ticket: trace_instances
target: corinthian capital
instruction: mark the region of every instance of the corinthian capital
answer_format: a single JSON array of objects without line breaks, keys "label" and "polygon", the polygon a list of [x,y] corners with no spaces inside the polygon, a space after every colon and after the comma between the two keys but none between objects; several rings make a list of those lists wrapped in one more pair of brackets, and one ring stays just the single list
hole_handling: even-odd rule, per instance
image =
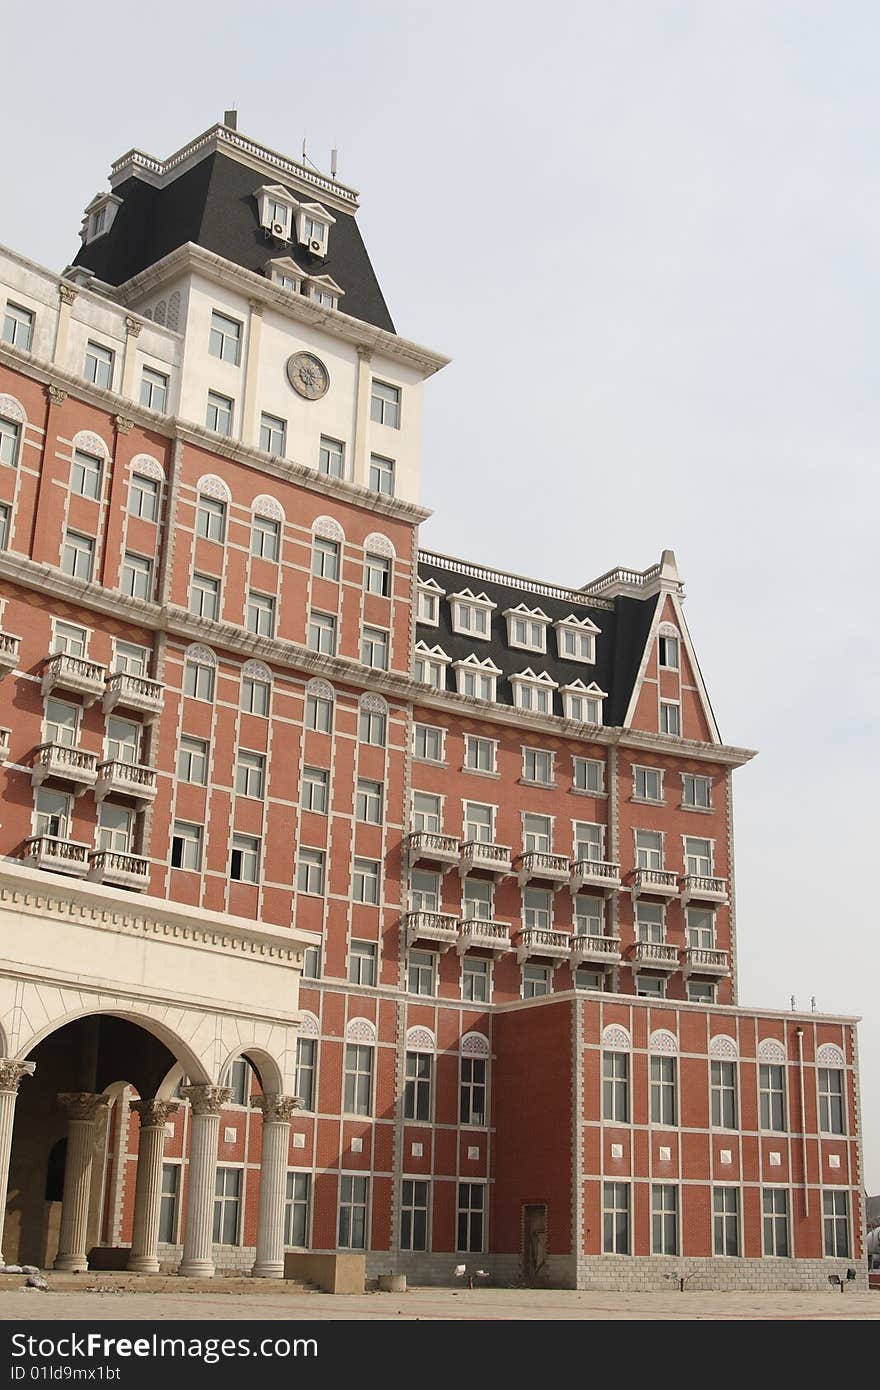
[{"label": "corinthian capital", "polygon": [[0,1059],[0,1092],[10,1092],[17,1093],[20,1080],[25,1076],[33,1075],[35,1069],[35,1062],[25,1062],[9,1059]]},{"label": "corinthian capital", "polygon": [[140,335],[143,325],[141,321],[130,316],[126,316],[125,321],[125,329],[127,334],[135,338]]},{"label": "corinthian capital", "polygon": [[229,1101],[232,1093],[230,1087],[215,1086],[203,1084],[187,1085],[181,1088],[181,1094],[189,1100],[195,1115],[218,1115],[222,1109]]},{"label": "corinthian capital", "polygon": [[98,1109],[109,1104],[111,1098],[107,1095],[80,1092],[76,1093],[58,1093],[58,1101],[67,1111],[70,1119],[81,1120],[93,1120]]},{"label": "corinthian capital", "polygon": [[54,405],[59,406],[63,404],[67,398],[67,392],[63,389],[53,385],[49,385],[47,389],[50,402]]},{"label": "corinthian capital", "polygon": [[140,1117],[140,1126],[142,1130],[149,1127],[162,1128],[166,1122],[179,1109],[179,1102],[175,1100],[167,1100],[150,1099],[134,1101],[131,1104],[130,1109],[136,1111]]},{"label": "corinthian capital", "polygon": [[262,1111],[264,1123],[276,1122],[283,1123],[289,1123],[295,1111],[300,1108],[302,1103],[300,1098],[276,1093],[270,1093],[252,1098],[252,1106]]},{"label": "corinthian capital", "polygon": [[77,290],[72,286],[61,283],[58,287],[59,298],[63,304],[72,305],[77,297]]}]

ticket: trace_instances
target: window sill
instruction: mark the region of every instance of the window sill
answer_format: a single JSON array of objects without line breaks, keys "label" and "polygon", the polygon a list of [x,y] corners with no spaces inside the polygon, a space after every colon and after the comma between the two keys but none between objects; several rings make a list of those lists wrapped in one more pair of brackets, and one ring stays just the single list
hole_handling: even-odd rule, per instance
[{"label": "window sill", "polygon": [[606,791],[592,791],[572,786],[570,789],[571,794],[583,797],[592,797],[602,799],[607,799],[610,794]]},{"label": "window sill", "polygon": [[492,779],[500,779],[501,774],[495,771],[491,771],[472,768],[463,765],[460,769],[461,772]]},{"label": "window sill", "polygon": [[551,790],[557,790],[559,785],[555,782],[550,782],[536,781],[522,777],[517,779],[519,785],[534,787],[538,787]]},{"label": "window sill", "polygon": [[690,805],[684,803],[680,803],[677,809],[704,815],[711,815],[715,813],[716,808],[712,807],[702,807]]},{"label": "window sill", "polygon": [[430,766],[445,769],[449,767],[448,762],[436,760],[414,754],[413,761]]},{"label": "window sill", "polygon": [[634,794],[630,797],[630,801],[635,804],[641,804],[655,806],[664,806],[667,804],[664,798],[656,798],[642,797]]}]

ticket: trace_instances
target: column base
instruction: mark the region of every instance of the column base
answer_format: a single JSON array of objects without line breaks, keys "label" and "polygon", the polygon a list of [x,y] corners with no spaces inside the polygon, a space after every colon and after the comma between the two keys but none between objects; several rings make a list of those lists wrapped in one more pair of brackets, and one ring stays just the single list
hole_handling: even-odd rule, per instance
[{"label": "column base", "polygon": [[284,1276],[284,1268],[283,1261],[267,1263],[255,1264],[252,1269],[251,1274],[253,1278],[267,1278],[282,1279]]},{"label": "column base", "polygon": [[201,1278],[212,1278],[215,1273],[215,1267],[213,1263],[209,1261],[196,1261],[181,1263],[177,1271],[178,1276],[184,1277]]},{"label": "column base", "polygon": [[88,1261],[86,1256],[70,1255],[63,1255],[57,1257],[54,1262],[53,1268],[60,1272],[88,1272]]},{"label": "column base", "polygon": [[145,1256],[130,1258],[126,1266],[127,1271],[148,1274],[159,1274],[160,1267],[158,1259]]}]

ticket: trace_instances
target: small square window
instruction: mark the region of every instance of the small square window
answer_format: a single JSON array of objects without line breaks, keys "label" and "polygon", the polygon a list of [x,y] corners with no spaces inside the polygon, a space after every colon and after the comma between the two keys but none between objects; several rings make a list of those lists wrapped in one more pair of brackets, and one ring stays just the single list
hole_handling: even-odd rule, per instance
[{"label": "small square window", "polygon": [[84,376],[86,381],[104,389],[111,389],[112,384],[114,361],[114,354],[112,350],[102,345],[89,341],[87,345],[84,368]]},{"label": "small square window", "polygon": [[374,379],[372,383],[371,406],[371,421],[395,428],[400,428],[401,392],[399,387]]}]

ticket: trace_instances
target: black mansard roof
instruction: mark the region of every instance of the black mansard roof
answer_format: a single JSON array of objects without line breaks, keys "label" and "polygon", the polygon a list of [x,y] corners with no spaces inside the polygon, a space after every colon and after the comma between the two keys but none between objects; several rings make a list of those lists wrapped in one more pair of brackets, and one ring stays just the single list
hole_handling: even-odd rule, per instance
[{"label": "black mansard roof", "polygon": [[306,199],[325,208],[333,217],[327,257],[315,256],[305,246],[294,244],[288,251],[269,241],[259,224],[256,190],[271,183],[287,188],[298,201],[306,201],[303,189],[285,180],[283,171],[256,168],[213,150],[176,177],[158,186],[135,175],[114,186],[113,192],[123,200],[108,232],[81,246],[73,263],[89,268],[99,280],[116,287],[190,241],[246,269],[262,274],[269,259],[290,253],[307,274],[331,276],[345,292],[338,307],[348,315],[392,333],[394,326],[353,214],[322,202],[318,189]]},{"label": "black mansard roof", "polygon": [[[418,572],[420,581],[433,580],[445,593],[439,603],[439,626],[418,622],[415,639],[429,648],[439,646],[450,659],[446,688],[453,692],[457,687],[451,663],[474,654],[480,662],[489,657],[504,674],[497,679],[497,703],[514,705],[510,676],[530,669],[538,675],[545,671],[560,688],[579,680],[587,687],[594,682],[606,695],[603,711],[603,724],[621,727],[631,698],[644,649],[660,597],[656,591],[643,599],[622,594],[610,599],[594,598],[580,591],[529,581],[517,582],[517,576],[507,576],[424,552],[419,557]],[[484,595],[496,605],[491,614],[491,637],[487,640],[453,632],[450,596],[468,590],[475,596]],[[532,652],[509,646],[506,610],[521,606],[530,610],[540,609],[551,620],[546,630],[546,653]],[[594,664],[559,658],[556,632],[551,625],[572,615],[579,620],[587,619],[597,627]],[[553,711],[559,716],[563,711],[559,689],[553,695]]]}]

